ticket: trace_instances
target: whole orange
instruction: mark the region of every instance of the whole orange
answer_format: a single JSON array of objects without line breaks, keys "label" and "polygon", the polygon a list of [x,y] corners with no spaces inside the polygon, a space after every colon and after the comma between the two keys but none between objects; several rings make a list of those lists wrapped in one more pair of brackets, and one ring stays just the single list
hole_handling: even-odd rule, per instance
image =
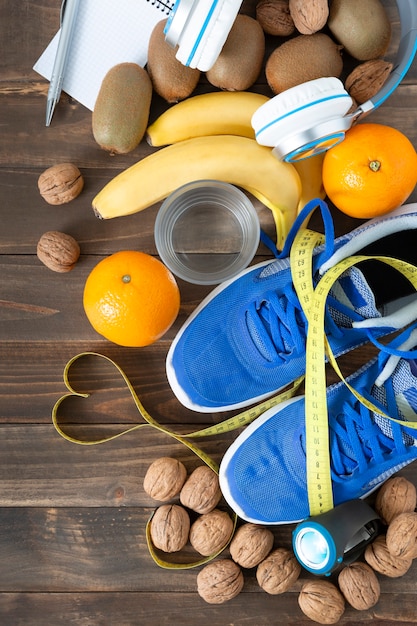
[{"label": "whole orange", "polygon": [[180,293],[174,277],[162,262],[148,254],[137,251],[122,251],[113,254],[99,262],[92,270],[86,280],[83,297],[83,306],[88,319],[95,330],[109,340],[119,345],[131,347],[141,347],[151,344],[163,336],[173,323],[178,315],[180,303]]},{"label": "whole orange", "polygon": [[344,140],[326,153],[323,163],[323,185],[328,197],[338,209],[350,216],[360,218],[370,218],[384,214],[403,204],[412,192],[417,182],[417,154],[415,148],[407,137],[395,128],[385,125],[370,123],[360,123],[348,130]]}]

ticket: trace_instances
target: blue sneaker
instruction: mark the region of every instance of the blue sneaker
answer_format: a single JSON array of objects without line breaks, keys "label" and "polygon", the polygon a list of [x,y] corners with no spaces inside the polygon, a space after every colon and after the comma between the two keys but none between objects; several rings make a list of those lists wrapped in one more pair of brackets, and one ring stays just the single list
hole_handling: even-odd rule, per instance
[{"label": "blue sneaker", "polygon": [[[366,497],[393,474],[417,458],[417,360],[401,358],[381,352],[378,358],[371,361],[348,379],[353,388],[387,415],[401,421],[416,422],[415,428],[409,428],[371,411],[361,404],[343,382],[327,388],[331,472],[334,506],[350,500]],[[305,420],[305,397],[297,397],[267,411],[248,426],[227,450],[220,465],[220,484],[223,495],[233,510],[243,519],[259,524],[278,524],[298,522],[310,516],[306,480]],[[408,349],[417,345],[417,333],[415,329],[402,349]],[[416,357],[415,349],[411,354]]]},{"label": "blue sneaker", "polygon": [[[168,352],[166,366],[168,380],[175,395],[184,406],[198,412],[214,412],[239,409],[261,401],[285,388],[305,372],[305,348],[307,321],[294,288],[290,269],[289,250],[294,236],[314,207],[320,206],[325,226],[325,243],[315,249],[313,260],[314,281],[343,258],[356,254],[381,254],[417,263],[417,204],[406,205],[382,218],[371,220],[335,241],[330,213],[324,202],[318,200],[308,204],[296,221],[279,258],[260,263],[245,270],[236,277],[218,286],[202,301],[179,331]],[[326,305],[326,335],[336,357],[368,341],[370,328],[375,337],[405,326],[410,299],[415,307],[416,294],[408,282],[388,267],[381,273],[381,263],[370,261],[345,272],[333,286]]]}]

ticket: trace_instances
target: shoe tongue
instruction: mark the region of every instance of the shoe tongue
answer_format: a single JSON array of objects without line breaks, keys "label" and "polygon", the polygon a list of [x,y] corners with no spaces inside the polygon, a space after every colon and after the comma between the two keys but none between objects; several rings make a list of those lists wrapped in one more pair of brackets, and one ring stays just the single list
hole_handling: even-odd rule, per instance
[{"label": "shoe tongue", "polygon": [[[398,416],[393,416],[406,421],[415,422],[417,427],[417,361],[413,360],[401,359],[398,364],[391,377],[392,386],[398,411]],[[374,419],[385,435],[392,438],[392,430],[390,421],[374,412]],[[385,386],[373,386],[372,394],[379,403],[388,408],[387,396]],[[405,434],[406,439],[405,443],[411,444],[415,438],[410,435]]]},{"label": "shoe tongue", "polygon": [[[367,319],[381,316],[376,306],[374,295],[363,274],[357,267],[352,266],[335,282],[330,291],[330,295],[341,304],[348,309],[352,310],[363,318]],[[336,323],[342,326],[350,325],[352,321],[351,317],[336,307],[332,307],[332,316]]]}]

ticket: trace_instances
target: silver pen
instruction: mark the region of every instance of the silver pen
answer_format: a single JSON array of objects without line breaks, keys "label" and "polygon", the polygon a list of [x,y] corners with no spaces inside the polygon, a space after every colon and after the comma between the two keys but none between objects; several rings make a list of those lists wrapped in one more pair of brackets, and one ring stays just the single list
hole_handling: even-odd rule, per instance
[{"label": "silver pen", "polygon": [[79,0],[64,0],[61,10],[61,29],[48,92],[47,98],[46,121],[46,126],[50,125],[55,108],[61,94],[63,81],[73,34],[79,4]]}]

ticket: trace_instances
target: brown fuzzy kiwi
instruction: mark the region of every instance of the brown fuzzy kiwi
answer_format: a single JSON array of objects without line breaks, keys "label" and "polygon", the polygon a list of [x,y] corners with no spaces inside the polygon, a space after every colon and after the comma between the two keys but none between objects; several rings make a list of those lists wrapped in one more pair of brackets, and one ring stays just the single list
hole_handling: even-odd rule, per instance
[{"label": "brown fuzzy kiwi", "polygon": [[230,31],[226,41],[216,61],[210,70],[206,71],[206,77],[212,85],[221,89],[231,91],[244,91],[253,85],[261,72],[265,51],[265,38],[263,30],[258,21],[248,15],[238,14]]},{"label": "brown fuzzy kiwi", "polygon": [[330,6],[328,25],[331,32],[337,40],[351,56],[358,60],[365,61],[383,56],[388,48],[391,37],[391,25],[385,9],[379,0],[333,0]]},{"label": "brown fuzzy kiwi", "polygon": [[101,148],[114,154],[124,154],[129,152],[137,146],[143,138],[148,123],[152,94],[152,83],[146,70],[135,63],[126,62],[117,65],[110,69],[103,79],[95,104],[92,116],[92,129],[94,138]]},{"label": "brown fuzzy kiwi", "polygon": [[265,69],[266,79],[273,92],[277,94],[287,89],[308,81],[319,78],[332,76],[338,77],[342,74],[343,62],[341,55],[341,46],[335,44],[331,38],[323,33],[316,33],[311,35],[299,35],[287,41],[275,49],[268,58]]},{"label": "brown fuzzy kiwi", "polygon": [[165,39],[164,30],[167,20],[165,19],[156,24],[151,35],[148,47],[148,56],[147,69],[151,79],[155,92],[157,93],[169,103],[173,103],[183,100],[191,95],[198,83],[200,78],[200,70],[187,67],[177,60],[175,56],[177,49],[170,46]]}]

